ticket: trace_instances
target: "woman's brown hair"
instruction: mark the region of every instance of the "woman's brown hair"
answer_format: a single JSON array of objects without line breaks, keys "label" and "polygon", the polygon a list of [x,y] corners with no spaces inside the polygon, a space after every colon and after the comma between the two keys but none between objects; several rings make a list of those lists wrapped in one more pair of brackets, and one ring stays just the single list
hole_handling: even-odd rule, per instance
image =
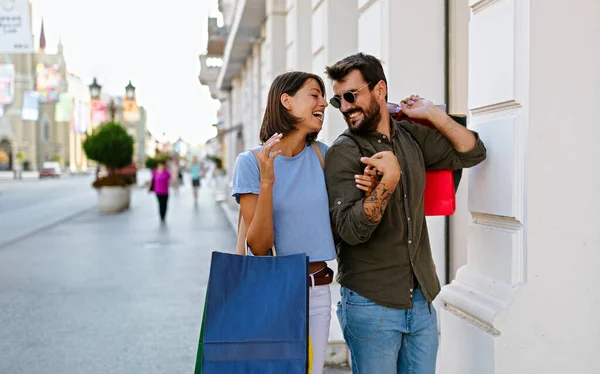
[{"label": "woman's brown hair", "polygon": [[[286,72],[276,77],[272,83],[268,94],[267,103],[261,126],[260,135],[261,143],[265,142],[276,133],[285,135],[297,129],[295,125],[302,120],[294,116],[281,104],[281,97],[284,93],[293,96],[300,90],[309,79],[314,79],[319,85],[323,96],[325,96],[325,86],[323,80],[318,75],[304,72]],[[310,143],[317,138],[318,132],[314,132],[307,135],[306,142]]]}]

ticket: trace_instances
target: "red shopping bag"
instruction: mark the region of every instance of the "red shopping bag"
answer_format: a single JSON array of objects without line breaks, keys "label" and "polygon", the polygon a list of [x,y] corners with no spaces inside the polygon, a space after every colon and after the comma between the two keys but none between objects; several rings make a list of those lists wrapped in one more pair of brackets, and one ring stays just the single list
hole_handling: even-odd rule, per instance
[{"label": "red shopping bag", "polygon": [[[453,214],[456,209],[455,192],[458,187],[463,170],[436,170],[434,171],[426,171],[426,184],[424,194],[424,211],[426,216],[448,216]],[[401,112],[399,104],[388,103],[388,110],[395,120],[409,119]],[[459,124],[466,126],[466,116],[449,115]],[[428,127],[433,127],[433,125],[427,121],[410,119],[412,121]],[[439,107],[445,110],[445,105],[439,105]]]}]

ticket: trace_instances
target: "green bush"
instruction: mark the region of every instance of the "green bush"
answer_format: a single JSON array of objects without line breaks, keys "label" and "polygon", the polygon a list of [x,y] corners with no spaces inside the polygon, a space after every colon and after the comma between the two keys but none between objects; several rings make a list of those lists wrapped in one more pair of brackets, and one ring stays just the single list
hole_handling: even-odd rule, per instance
[{"label": "green bush", "polygon": [[222,159],[217,156],[211,155],[210,155],[206,157],[208,158],[208,159],[214,162],[218,170],[222,168]]},{"label": "green bush", "polygon": [[93,186],[97,188],[105,186],[125,186],[131,183],[131,177],[115,176],[115,170],[129,166],[132,162],[134,150],[134,140],[119,123],[109,122],[94,130],[94,132],[85,139],[83,143],[83,148],[88,159],[95,161],[105,166],[108,169],[109,177],[101,178],[94,182]]},{"label": "green bush", "polygon": [[82,145],[88,159],[95,161],[106,166],[110,174],[114,174],[115,169],[122,168],[131,164],[132,162],[134,150],[134,140],[119,123],[109,122],[95,129],[93,133],[85,139]]}]

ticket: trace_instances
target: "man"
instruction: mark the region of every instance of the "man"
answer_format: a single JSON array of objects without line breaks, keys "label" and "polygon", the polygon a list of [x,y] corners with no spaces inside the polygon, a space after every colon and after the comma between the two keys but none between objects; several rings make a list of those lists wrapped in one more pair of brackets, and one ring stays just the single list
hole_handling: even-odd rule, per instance
[{"label": "man", "polygon": [[[458,124],[431,102],[418,96],[412,96],[401,102],[402,110],[410,120],[397,122],[391,119],[387,107],[387,81],[380,61],[374,57],[360,53],[348,57],[327,68],[326,73],[333,82],[334,97],[329,102],[341,111],[348,125],[344,134],[354,136],[368,157],[362,159],[357,146],[348,136],[339,136],[327,153],[325,170],[332,224],[338,236],[338,281],[342,287],[342,297],[337,313],[352,356],[353,373],[401,373],[434,374],[438,344],[438,336],[436,312],[431,303],[441,289],[432,257],[424,212],[425,169],[453,169],[473,167],[485,159],[486,150],[478,135]],[[378,184],[365,195],[356,187],[360,182],[354,179],[368,168],[375,168],[380,177]],[[431,121],[435,129],[414,123],[410,119]]]},{"label": "man", "polygon": [[190,172],[192,181],[194,201],[197,205],[198,192],[201,182],[201,177],[203,177],[203,168],[196,156],[194,156],[192,162],[190,166]]}]

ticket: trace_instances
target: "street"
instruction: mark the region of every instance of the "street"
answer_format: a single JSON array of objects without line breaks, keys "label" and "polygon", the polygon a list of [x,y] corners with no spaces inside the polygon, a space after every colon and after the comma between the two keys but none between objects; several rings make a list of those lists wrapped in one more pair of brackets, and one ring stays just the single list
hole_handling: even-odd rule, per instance
[{"label": "street", "polygon": [[[198,205],[194,206],[189,186],[170,196],[166,226],[160,226],[155,198],[143,188],[134,188],[131,209],[121,214],[104,216],[97,214],[95,191],[90,187],[91,177],[72,177],[65,180],[0,183],[0,327],[0,374],[157,373],[193,373],[211,252],[215,250],[228,252],[234,249],[236,239],[224,213],[214,200],[208,187],[202,187]],[[61,217],[58,221],[42,222],[54,212]],[[20,225],[26,224],[25,215],[32,222],[27,229],[18,230]],[[326,369],[328,374],[341,374],[349,371]]]},{"label": "street", "polygon": [[66,176],[56,179],[25,179],[23,182],[10,180],[6,181],[0,181],[0,214],[6,213],[13,210],[26,208],[32,206],[47,203],[59,199],[69,198],[73,194],[77,194],[83,192],[89,192],[91,183],[93,182],[93,176],[84,175],[82,176]]}]

